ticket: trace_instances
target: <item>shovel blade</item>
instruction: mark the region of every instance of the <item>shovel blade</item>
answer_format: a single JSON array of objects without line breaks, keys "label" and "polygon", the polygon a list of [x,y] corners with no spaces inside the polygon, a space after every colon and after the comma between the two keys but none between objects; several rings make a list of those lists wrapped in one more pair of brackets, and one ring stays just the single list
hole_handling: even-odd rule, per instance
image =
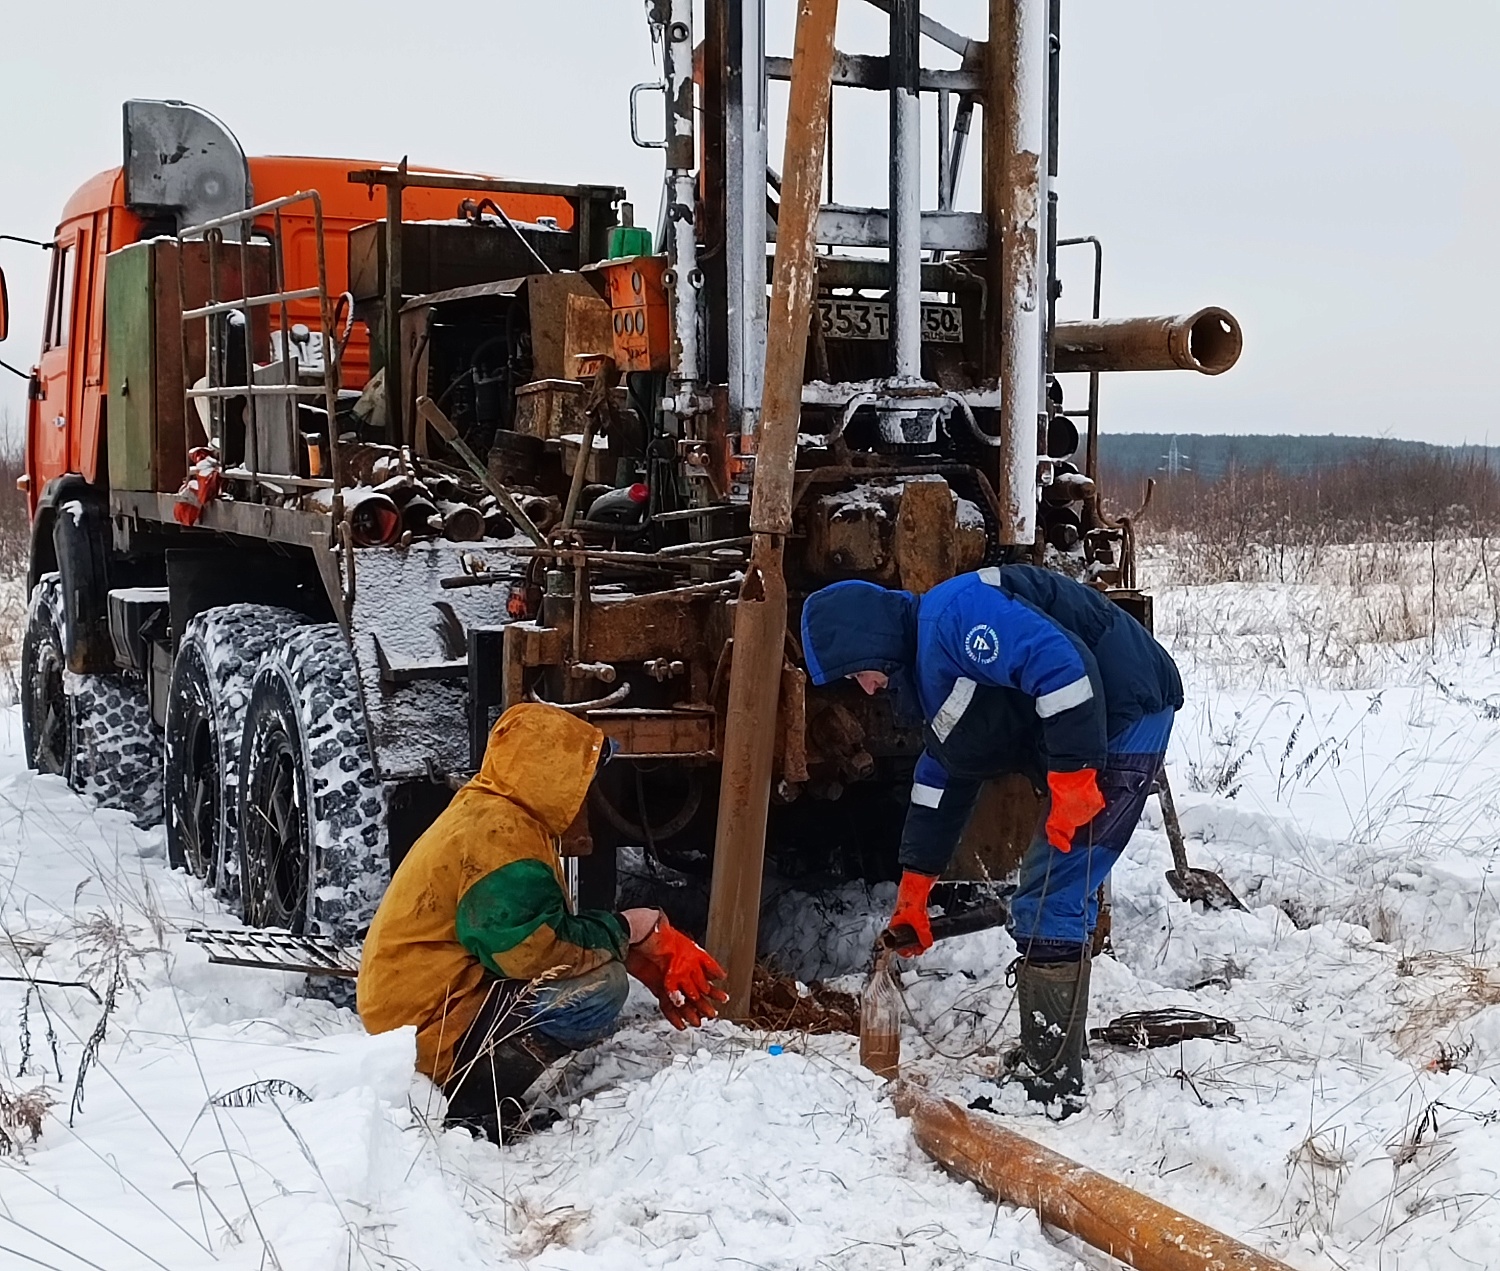
[{"label": "shovel blade", "polygon": [[1215,911],[1232,910],[1248,911],[1221,876],[1210,870],[1195,868],[1188,868],[1183,870],[1168,870],[1165,875],[1169,885],[1179,898],[1190,903],[1196,901]]}]

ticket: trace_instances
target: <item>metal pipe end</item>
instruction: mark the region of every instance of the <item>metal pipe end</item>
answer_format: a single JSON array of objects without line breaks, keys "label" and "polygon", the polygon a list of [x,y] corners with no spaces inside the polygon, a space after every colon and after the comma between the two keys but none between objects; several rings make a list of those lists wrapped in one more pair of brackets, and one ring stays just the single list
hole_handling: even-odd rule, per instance
[{"label": "metal pipe end", "polygon": [[1171,352],[1176,363],[1183,369],[1194,370],[1207,375],[1219,375],[1232,368],[1238,360],[1243,348],[1242,330],[1236,318],[1224,308],[1208,306],[1174,323],[1171,333]]}]

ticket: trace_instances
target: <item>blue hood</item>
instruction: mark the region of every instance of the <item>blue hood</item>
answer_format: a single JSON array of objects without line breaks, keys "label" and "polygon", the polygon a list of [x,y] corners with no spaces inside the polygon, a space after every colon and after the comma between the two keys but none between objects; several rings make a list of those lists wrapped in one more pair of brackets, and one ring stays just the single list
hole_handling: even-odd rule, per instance
[{"label": "blue hood", "polygon": [[806,663],[814,684],[822,686],[859,671],[876,670],[893,676],[911,668],[916,660],[918,599],[914,594],[860,581],[846,581],[827,586],[808,597],[802,611],[802,642]]}]

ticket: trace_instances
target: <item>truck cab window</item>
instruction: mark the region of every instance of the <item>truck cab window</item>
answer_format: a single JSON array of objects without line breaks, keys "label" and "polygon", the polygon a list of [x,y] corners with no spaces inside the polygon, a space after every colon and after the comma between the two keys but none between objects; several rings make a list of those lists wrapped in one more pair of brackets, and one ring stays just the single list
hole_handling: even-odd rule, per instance
[{"label": "truck cab window", "polygon": [[43,344],[43,351],[65,346],[68,339],[71,315],[74,271],[74,254],[70,246],[62,246],[55,251],[48,295],[47,312]]}]

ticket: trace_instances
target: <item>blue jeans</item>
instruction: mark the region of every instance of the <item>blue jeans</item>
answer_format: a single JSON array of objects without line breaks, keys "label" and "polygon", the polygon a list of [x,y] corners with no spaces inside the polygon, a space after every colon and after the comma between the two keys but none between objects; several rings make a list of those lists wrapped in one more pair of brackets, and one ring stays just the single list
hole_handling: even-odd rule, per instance
[{"label": "blue jeans", "polygon": [[1111,742],[1105,765],[1097,778],[1106,806],[1093,821],[1075,831],[1072,850],[1065,854],[1052,847],[1045,836],[1045,820],[1051,801],[1046,799],[1037,831],[1021,863],[1019,887],[1011,902],[1010,931],[1021,953],[1034,963],[1078,961],[1091,939],[1098,921],[1098,892],[1134,832],[1163,765],[1173,712],[1148,717]]},{"label": "blue jeans", "polygon": [[[522,981],[489,978],[485,1002],[456,1047],[452,1071],[443,1084],[448,1098],[447,1122],[498,1126],[501,1106],[519,1101],[547,1058],[558,1057],[550,1049],[579,1050],[600,1041],[611,1033],[628,993],[628,979],[623,963],[612,961],[581,976],[544,982],[533,991]],[[525,1033],[544,1043],[540,1058],[535,1045],[506,1045]],[[490,1134],[498,1141],[497,1127]],[[524,1048],[530,1057],[518,1053]]]},{"label": "blue jeans", "polygon": [[571,1050],[583,1049],[609,1036],[628,996],[629,980],[623,963],[613,960],[596,969],[576,978],[544,982],[537,986],[529,1011],[532,1030]]}]

